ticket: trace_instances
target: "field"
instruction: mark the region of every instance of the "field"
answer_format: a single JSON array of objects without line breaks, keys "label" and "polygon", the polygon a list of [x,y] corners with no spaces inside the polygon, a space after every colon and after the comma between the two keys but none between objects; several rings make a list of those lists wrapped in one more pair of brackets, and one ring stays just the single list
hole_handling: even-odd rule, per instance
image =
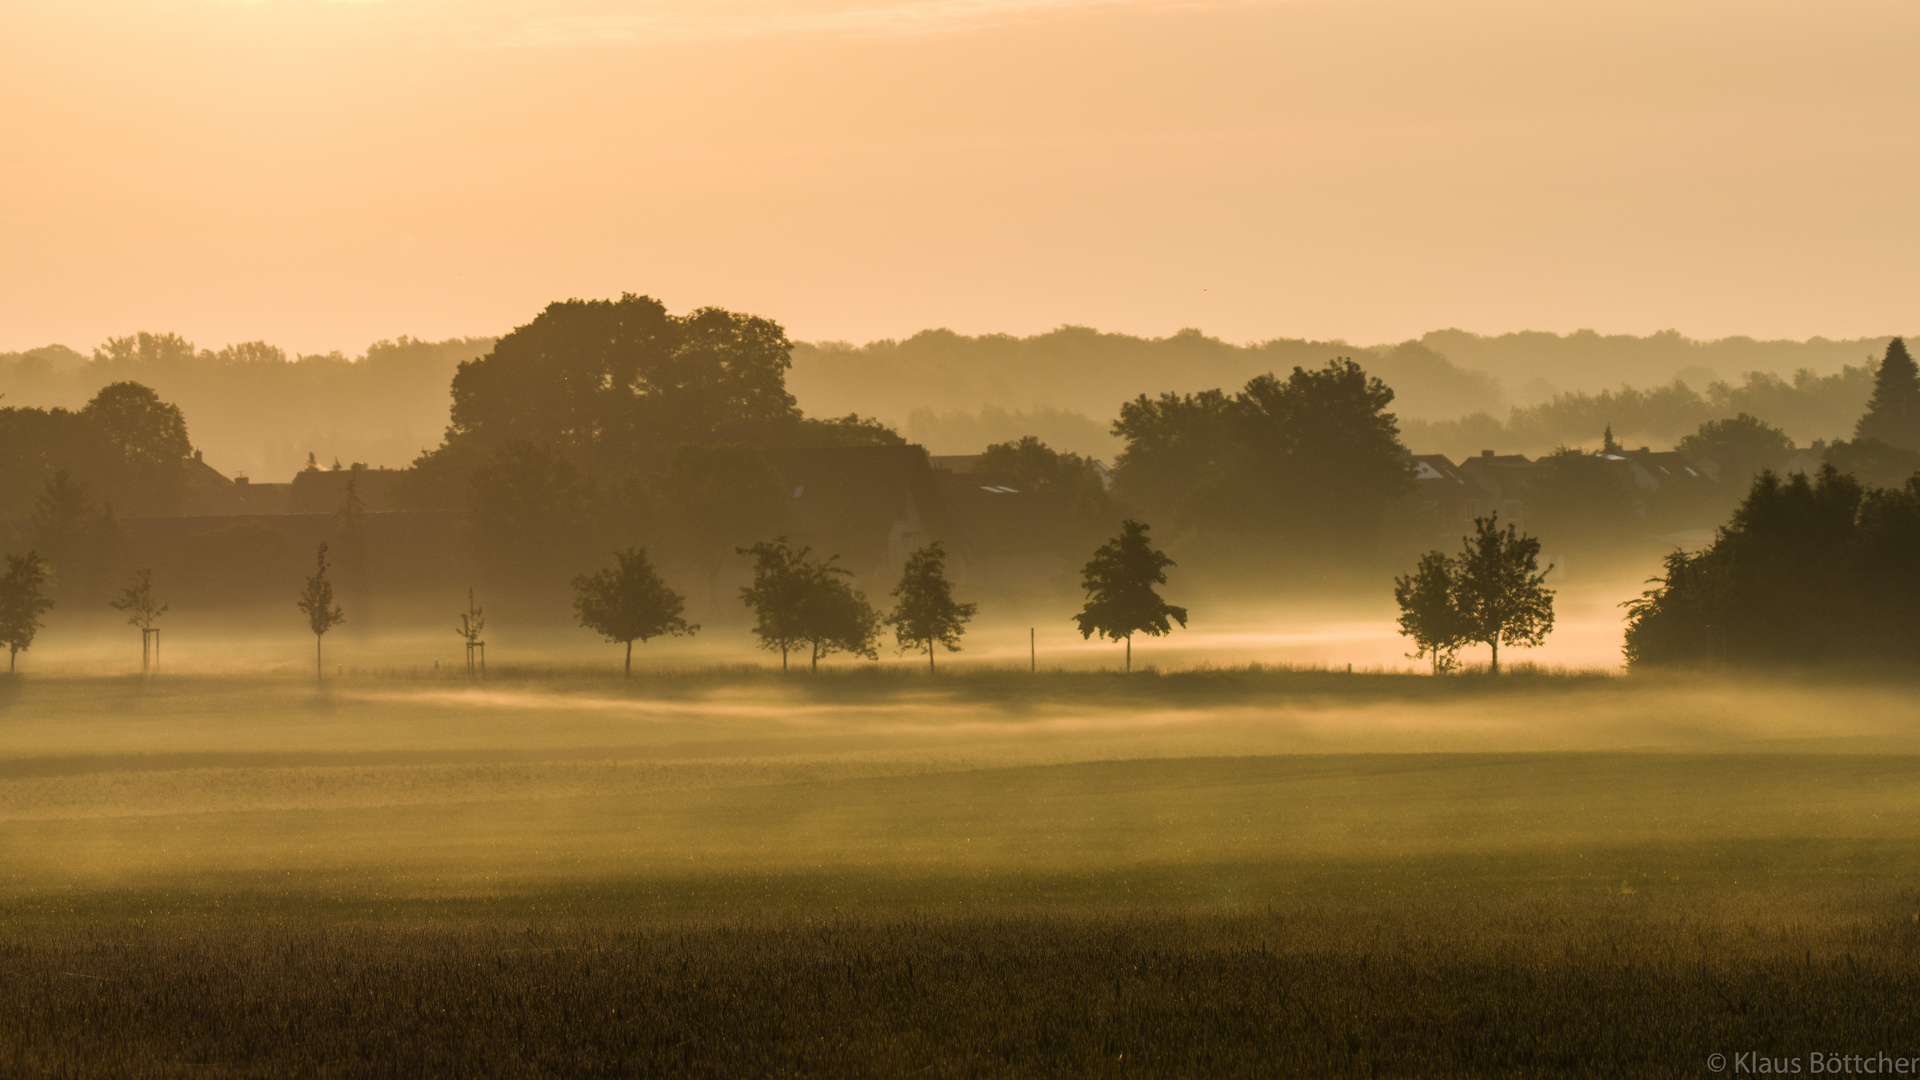
[{"label": "field", "polygon": [[756,668],[655,672],[628,682],[578,670],[523,669],[477,683],[425,677],[22,677],[0,683],[0,1074],[29,1076],[694,1075],[1711,1075],[1711,1054],[1816,1064],[1809,1054],[1920,1054],[1920,727],[1912,684],[1881,679],[1733,682],[1524,673],[1495,679],[1250,669],[1152,674],[852,671],[783,677]]}]

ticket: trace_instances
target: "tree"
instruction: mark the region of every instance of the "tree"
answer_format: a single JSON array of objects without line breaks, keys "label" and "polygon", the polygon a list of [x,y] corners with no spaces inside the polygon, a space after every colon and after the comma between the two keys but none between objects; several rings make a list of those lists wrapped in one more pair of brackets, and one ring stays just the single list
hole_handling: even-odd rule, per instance
[{"label": "tree", "polygon": [[944,569],[946,553],[942,544],[936,541],[909,556],[901,581],[891,593],[899,602],[884,621],[895,628],[896,640],[901,650],[924,647],[928,656],[930,673],[935,670],[936,643],[952,653],[960,650],[959,642],[967,623],[977,611],[977,604],[955,602]]},{"label": "tree", "polygon": [[9,673],[15,669],[18,653],[29,649],[42,624],[39,617],[54,606],[54,602],[43,594],[42,588],[46,580],[46,566],[35,551],[30,550],[25,556],[6,555],[7,570],[0,578],[0,642],[9,648]]},{"label": "tree", "polygon": [[1744,412],[1731,419],[1719,419],[1703,423],[1696,432],[1681,439],[1676,447],[1679,452],[1696,461],[1708,459],[1718,468],[1720,483],[1730,485],[1746,485],[1751,477],[1768,468],[1778,468],[1795,451],[1795,444],[1783,430]]},{"label": "tree", "polygon": [[1232,398],[1217,390],[1184,397],[1168,394],[1156,400],[1143,396],[1123,406],[1112,432],[1128,440],[1115,471],[1116,488],[1150,511],[1172,515],[1175,526],[1279,538],[1320,550],[1359,550],[1379,536],[1390,508],[1413,487],[1394,414],[1386,411],[1394,392],[1350,359],[1338,358],[1317,369],[1295,368],[1285,380],[1269,374],[1254,379]]},{"label": "tree", "polygon": [[589,479],[551,444],[516,442],[502,446],[489,462],[473,473],[467,521],[471,540],[483,566],[503,580],[534,581],[551,586],[563,583],[584,565],[593,532],[594,489]]},{"label": "tree", "polygon": [[787,670],[789,651],[803,645],[810,646],[812,669],[816,671],[819,660],[836,652],[846,652],[875,659],[879,619],[863,596],[847,582],[852,572],[834,565],[837,555],[822,561],[810,558],[810,547],[793,548],[784,536],[739,551],[755,558],[754,582],[741,590],[742,601],[756,613],[754,632],[762,648],[781,652],[783,671]]},{"label": "tree", "polygon": [[650,563],[642,547],[615,552],[616,566],[574,579],[575,609],[582,626],[603,634],[608,641],[625,644],[624,674],[630,678],[633,641],[644,643],[658,636],[692,634],[700,628],[683,619],[684,598],[667,587]]},{"label": "tree", "polygon": [[1904,484],[1908,478],[1920,472],[1920,450],[1897,447],[1872,437],[1862,437],[1849,441],[1835,440],[1823,454],[1823,464],[1830,465],[1842,473],[1850,475],[1864,485],[1897,488]]},{"label": "tree", "polygon": [[186,465],[193,450],[180,407],[162,401],[153,390],[136,382],[116,382],[100,390],[79,414],[92,432],[100,459],[93,474],[102,480],[106,498],[133,512],[155,513],[170,510],[185,495]]},{"label": "tree", "polygon": [[152,659],[157,659],[158,634],[157,619],[169,609],[166,604],[158,602],[152,594],[152,568],[142,568],[135,571],[134,579],[109,606],[126,614],[129,623],[142,631],[142,670],[144,675],[150,670],[150,639],[153,653]]},{"label": "tree", "polygon": [[1088,600],[1076,619],[1084,640],[1096,634],[1126,643],[1126,670],[1130,672],[1131,638],[1136,632],[1158,637],[1171,632],[1171,619],[1186,627],[1188,613],[1186,608],[1165,604],[1153,586],[1166,583],[1165,568],[1175,565],[1172,559],[1150,545],[1147,535],[1150,527],[1130,519],[1123,522],[1121,533],[1098,549],[1083,570],[1083,586]]},{"label": "tree", "polygon": [[1432,551],[1422,557],[1414,573],[1395,578],[1395,597],[1402,611],[1398,620],[1402,634],[1412,639],[1417,647],[1411,658],[1431,657],[1433,674],[1437,675],[1453,668],[1459,649],[1468,642],[1469,627],[1459,605],[1458,568],[1454,559],[1439,551]]},{"label": "tree", "polygon": [[1890,341],[1875,380],[1874,390],[1866,412],[1859,421],[1855,431],[1856,439],[1873,438],[1892,446],[1910,450],[1920,450],[1920,367],[1911,356],[1903,339],[1896,337]]},{"label": "tree", "polygon": [[475,652],[480,652],[479,669],[484,673],[484,641],[480,638],[486,624],[484,609],[475,601],[473,589],[469,587],[469,609],[460,616],[460,623],[455,629],[464,642],[468,672],[471,677],[475,672]]},{"label": "tree", "polygon": [[324,634],[344,621],[344,614],[334,601],[333,588],[328,576],[329,566],[326,558],[328,546],[324,541],[318,547],[316,572],[306,580],[306,586],[297,606],[307,616],[310,629],[316,635],[316,677],[324,678],[321,645]]},{"label": "tree", "polygon": [[1503,644],[1513,647],[1532,647],[1541,644],[1553,628],[1553,591],[1542,584],[1551,567],[1538,570],[1539,540],[1522,534],[1511,524],[1501,531],[1495,514],[1475,520],[1475,535],[1467,538],[1457,564],[1456,597],[1467,641],[1488,644],[1491,649],[1491,673],[1499,674],[1498,649]]},{"label": "tree", "polygon": [[718,579],[728,554],[739,551],[739,545],[774,531],[784,519],[785,505],[778,481],[756,447],[736,445],[686,445],[675,450],[660,481],[662,500],[671,513],[677,541],[707,579],[709,612],[718,610]]}]

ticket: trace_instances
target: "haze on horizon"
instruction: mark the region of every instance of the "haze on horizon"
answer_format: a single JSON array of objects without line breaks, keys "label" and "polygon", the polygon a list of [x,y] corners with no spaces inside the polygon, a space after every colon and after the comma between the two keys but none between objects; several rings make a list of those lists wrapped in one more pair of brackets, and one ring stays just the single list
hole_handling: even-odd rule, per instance
[{"label": "haze on horizon", "polygon": [[678,310],[711,303],[779,318],[797,340],[868,340],[927,328],[1032,333],[1068,322],[1155,336],[1193,325],[1233,341],[1293,336],[1383,343],[1439,327],[1791,337],[1881,335],[1911,325],[1920,188],[1920,8],[1907,1],[1526,4],[1507,0],[659,0],[469,0],[13,0],[0,9],[0,351],[163,328],[211,345],[264,337],[298,351],[358,351],[375,338],[502,333],[557,297],[649,292]]}]

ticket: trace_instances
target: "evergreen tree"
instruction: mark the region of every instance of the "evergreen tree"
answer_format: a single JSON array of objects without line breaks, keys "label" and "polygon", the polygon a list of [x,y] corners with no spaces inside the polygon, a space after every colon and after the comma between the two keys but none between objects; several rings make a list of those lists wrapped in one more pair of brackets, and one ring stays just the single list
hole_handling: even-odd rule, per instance
[{"label": "evergreen tree", "polygon": [[1459,649],[1468,642],[1469,627],[1458,603],[1457,565],[1454,559],[1438,550],[1424,555],[1413,574],[1395,578],[1395,597],[1402,611],[1398,621],[1403,635],[1411,638],[1417,647],[1411,658],[1431,657],[1433,674],[1437,675],[1453,668]]},{"label": "evergreen tree", "polygon": [[1123,522],[1121,533],[1099,548],[1083,570],[1083,586],[1088,601],[1075,619],[1084,639],[1097,635],[1126,642],[1126,670],[1130,672],[1131,638],[1136,632],[1158,637],[1170,633],[1172,621],[1186,627],[1188,609],[1166,604],[1153,586],[1166,583],[1165,568],[1175,565],[1172,559],[1152,547],[1148,539],[1149,526],[1130,519]]},{"label": "evergreen tree", "polygon": [[582,626],[602,633],[608,641],[625,644],[624,674],[630,678],[633,641],[645,642],[656,636],[694,634],[699,628],[683,619],[684,598],[669,588],[652,567],[643,548],[616,552],[616,567],[602,569],[591,576],[579,576],[573,583],[576,613]]},{"label": "evergreen tree", "polygon": [[900,584],[890,594],[899,599],[896,607],[884,621],[895,628],[897,642],[902,651],[924,647],[928,656],[930,673],[935,670],[936,644],[956,653],[966,624],[977,611],[977,604],[954,602],[951,585],[944,574],[945,551],[942,544],[937,541],[909,556]]},{"label": "evergreen tree", "polygon": [[1903,339],[1896,337],[1890,341],[1875,380],[1875,387],[1866,412],[1856,427],[1856,439],[1872,438],[1898,448],[1920,451],[1920,367],[1911,356]]},{"label": "evergreen tree", "polygon": [[1503,644],[1514,647],[1532,647],[1541,644],[1553,628],[1553,591],[1542,584],[1551,567],[1538,570],[1539,539],[1520,534],[1514,525],[1499,529],[1496,514],[1475,520],[1476,535],[1467,538],[1457,564],[1456,595],[1467,641],[1489,644],[1491,651],[1490,672],[1499,674],[1498,649]]},{"label": "evergreen tree", "polygon": [[31,550],[24,556],[6,555],[7,570],[0,578],[0,644],[6,645],[9,651],[9,673],[14,670],[18,653],[29,649],[41,625],[40,616],[53,607],[54,603],[42,593],[46,578],[46,565],[36,552]]},{"label": "evergreen tree", "polygon": [[307,615],[310,629],[316,635],[316,672],[318,678],[324,679],[322,648],[323,637],[331,629],[344,621],[344,612],[335,604],[327,557],[328,545],[323,542],[318,546],[316,572],[308,578],[297,607]]}]

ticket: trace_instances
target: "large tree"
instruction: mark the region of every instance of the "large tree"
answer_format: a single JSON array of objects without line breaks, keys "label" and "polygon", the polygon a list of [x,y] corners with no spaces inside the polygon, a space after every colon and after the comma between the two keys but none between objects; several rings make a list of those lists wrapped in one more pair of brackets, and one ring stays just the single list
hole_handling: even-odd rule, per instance
[{"label": "large tree", "polygon": [[486,356],[462,364],[453,380],[451,421],[444,446],[423,462],[430,467],[483,460],[508,443],[547,444],[595,475],[652,471],[677,445],[722,441],[762,441],[775,431],[791,431],[800,415],[784,383],[791,345],[781,327],[770,320],[709,307],[675,317],[653,298],[627,294],[616,300],[570,300],[551,304],[531,322],[504,336]]},{"label": "large tree", "polygon": [[1752,477],[1769,468],[1779,468],[1792,454],[1796,446],[1783,430],[1744,412],[1732,418],[1712,420],[1701,424],[1697,431],[1682,438],[1675,449],[1694,460],[1710,460],[1717,469],[1719,482],[1744,487]]},{"label": "large tree", "polygon": [[1552,566],[1539,569],[1540,540],[1520,533],[1515,525],[1500,529],[1497,514],[1475,519],[1475,534],[1465,539],[1463,553],[1457,558],[1456,601],[1465,626],[1465,640],[1487,644],[1491,650],[1490,672],[1499,674],[1499,646],[1532,647],[1541,644],[1554,627],[1553,592],[1543,584]]},{"label": "large tree", "polygon": [[648,560],[644,549],[630,549],[615,553],[616,565],[574,580],[575,609],[581,625],[604,635],[608,641],[625,644],[624,674],[630,678],[633,641],[646,642],[657,636],[694,634],[700,628],[683,619],[684,598],[666,585]]},{"label": "large tree", "polygon": [[1157,637],[1170,633],[1174,621],[1184,628],[1189,614],[1186,608],[1165,603],[1154,586],[1167,583],[1165,569],[1174,565],[1173,559],[1153,547],[1148,538],[1149,526],[1130,519],[1123,522],[1121,532],[1097,550],[1082,572],[1086,603],[1075,619],[1084,639],[1097,635],[1126,643],[1125,669],[1130,673],[1131,639],[1137,632]]},{"label": "large tree", "polygon": [[928,657],[930,674],[935,670],[936,645],[956,653],[966,624],[978,610],[976,604],[955,602],[952,595],[952,586],[945,574],[945,551],[941,542],[936,541],[909,556],[901,580],[892,593],[898,602],[884,622],[895,628],[897,645],[903,650],[924,648]]},{"label": "large tree", "polygon": [[1876,376],[1874,390],[1866,412],[1856,426],[1855,439],[1876,439],[1892,446],[1912,450],[1920,450],[1920,370],[1902,338],[1896,337],[1890,341]]},{"label": "large tree", "polygon": [[1190,396],[1141,397],[1124,406],[1113,431],[1128,441],[1116,467],[1116,487],[1146,509],[1171,516],[1177,526],[1278,538],[1319,551],[1359,550],[1379,538],[1390,505],[1412,488],[1395,416],[1387,410],[1394,392],[1350,359],[1338,358],[1317,369],[1295,368],[1284,380],[1270,374],[1253,379],[1232,398],[1217,390]]}]

